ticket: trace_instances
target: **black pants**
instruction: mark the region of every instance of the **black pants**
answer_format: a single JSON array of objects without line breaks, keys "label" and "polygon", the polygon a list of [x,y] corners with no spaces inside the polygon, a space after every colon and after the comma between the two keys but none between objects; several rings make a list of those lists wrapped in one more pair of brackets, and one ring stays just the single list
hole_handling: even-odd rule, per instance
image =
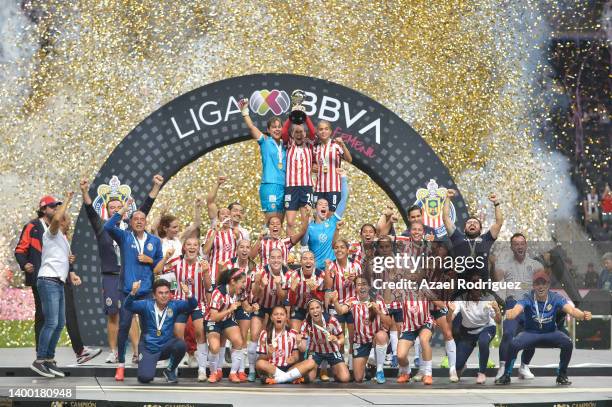
[{"label": "black pants", "polygon": [[[78,325],[74,299],[71,284],[64,284],[65,306],[65,310],[66,326],[73,350],[76,354],[80,354],[84,347]],[[34,326],[35,332],[36,349],[38,346],[39,335],[44,323],[44,315],[42,309],[41,301],[39,295],[36,285],[31,286],[35,304]]]}]

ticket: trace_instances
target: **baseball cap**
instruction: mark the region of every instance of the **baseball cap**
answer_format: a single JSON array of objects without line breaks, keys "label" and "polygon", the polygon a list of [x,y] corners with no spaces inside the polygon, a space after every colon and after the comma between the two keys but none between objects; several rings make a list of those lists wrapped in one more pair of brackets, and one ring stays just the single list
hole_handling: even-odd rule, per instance
[{"label": "baseball cap", "polygon": [[537,279],[542,279],[546,281],[546,282],[550,282],[550,276],[543,270],[541,270],[535,273],[534,274],[532,280],[535,281],[539,280]]},{"label": "baseball cap", "polygon": [[51,205],[60,205],[63,203],[60,201],[56,200],[56,198],[50,195],[44,195],[40,200],[39,204],[39,208],[42,208]]}]

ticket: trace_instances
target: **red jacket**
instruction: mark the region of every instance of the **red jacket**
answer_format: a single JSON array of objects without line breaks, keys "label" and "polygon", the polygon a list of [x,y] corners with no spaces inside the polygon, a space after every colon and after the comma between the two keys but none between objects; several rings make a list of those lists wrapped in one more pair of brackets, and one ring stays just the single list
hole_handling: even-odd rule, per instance
[{"label": "red jacket", "polygon": [[[25,273],[25,282],[27,286],[32,286],[36,281],[37,275],[41,265],[42,244],[42,240],[44,229],[41,218],[30,221],[24,227],[14,252],[15,257],[20,267]],[[25,265],[30,262],[34,267],[34,271],[31,273],[25,272]]]}]

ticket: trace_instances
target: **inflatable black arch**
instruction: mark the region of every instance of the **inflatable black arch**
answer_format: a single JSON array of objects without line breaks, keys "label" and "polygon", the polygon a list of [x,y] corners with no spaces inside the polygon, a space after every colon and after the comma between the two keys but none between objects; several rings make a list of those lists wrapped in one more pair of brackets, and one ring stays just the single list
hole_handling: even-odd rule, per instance
[{"label": "inflatable black arch", "polygon": [[[253,122],[260,128],[265,128],[265,121],[274,114],[286,116],[289,106],[289,96],[294,89],[302,89],[307,93],[303,104],[315,122],[324,119],[331,122],[335,136],[342,136],[353,156],[353,164],[372,178],[388,194],[406,219],[406,209],[415,202],[416,189],[425,187],[430,179],[435,179],[440,186],[456,188],[448,170],[428,144],[409,125],[388,109],[363,94],[329,81],[303,76],[284,74],[256,74],[223,80],[197,88],[167,103],[137,125],[115,149],[103,165],[93,181],[90,192],[93,197],[98,186],[116,175],[122,183],[130,186],[132,195],[138,203],[142,202],[148,192],[153,174],[161,173],[167,181],[185,166],[214,149],[250,139],[237,105],[238,98],[250,97]],[[74,292],[80,330],[85,344],[102,345],[106,343],[106,319],[103,313],[103,303],[97,244],[83,208],[77,220],[72,246],[73,253],[77,255],[76,269],[84,284]],[[454,201],[458,223],[462,224],[467,217],[466,204],[459,198]]]}]

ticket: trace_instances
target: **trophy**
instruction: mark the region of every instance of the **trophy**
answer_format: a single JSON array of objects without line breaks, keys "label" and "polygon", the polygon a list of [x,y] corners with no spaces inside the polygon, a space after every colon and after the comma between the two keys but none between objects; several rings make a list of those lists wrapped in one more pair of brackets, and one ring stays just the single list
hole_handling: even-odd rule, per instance
[{"label": "trophy", "polygon": [[289,116],[292,123],[295,124],[301,124],[305,122],[306,118],[305,108],[302,104],[305,96],[305,91],[297,89],[292,92],[291,97],[291,111]]}]

